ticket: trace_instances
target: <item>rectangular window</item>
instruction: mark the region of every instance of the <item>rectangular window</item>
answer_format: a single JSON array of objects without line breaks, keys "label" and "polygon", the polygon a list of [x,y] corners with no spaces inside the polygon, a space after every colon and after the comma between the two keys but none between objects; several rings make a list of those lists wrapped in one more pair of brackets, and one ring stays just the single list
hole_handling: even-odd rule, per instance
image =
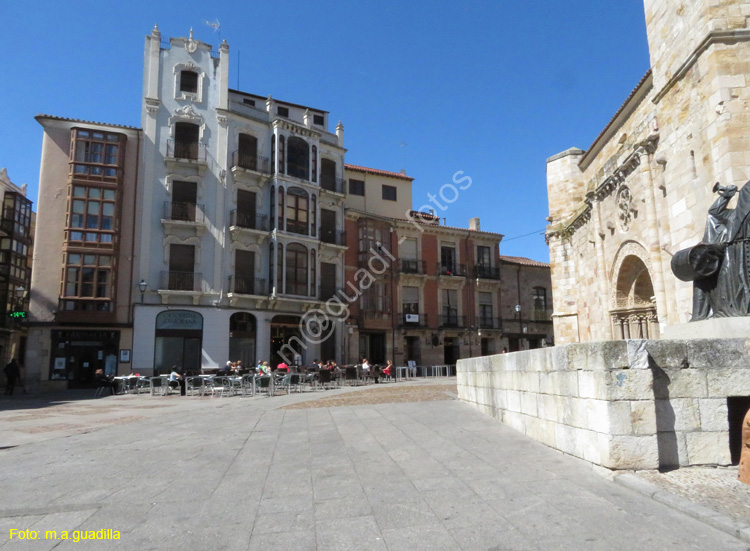
[{"label": "rectangular window", "polygon": [[255,253],[250,251],[237,250],[235,254],[235,265],[234,284],[232,292],[242,294],[255,294]]},{"label": "rectangular window", "polygon": [[277,114],[280,116],[289,118],[289,110],[288,108],[279,106],[278,108],[277,106]]},{"label": "rectangular window", "polygon": [[194,291],[194,269],[195,247],[191,245],[170,244],[170,249],[168,290],[179,290]]},{"label": "rectangular window", "polygon": [[313,115],[313,122],[315,125],[324,126],[325,122],[324,116],[322,115]]},{"label": "rectangular window", "polygon": [[440,273],[444,275],[453,275],[456,271],[456,250],[454,245],[441,245],[441,258]]},{"label": "rectangular window", "polygon": [[537,311],[547,311],[547,306],[546,289],[542,287],[536,287],[533,291],[534,309]]},{"label": "rectangular window", "polygon": [[[402,288],[402,306],[404,316],[411,315],[419,315],[419,287],[414,287],[406,286]],[[408,324],[409,320],[405,318],[405,320]]]},{"label": "rectangular window", "polygon": [[490,247],[486,246],[477,246],[477,265],[484,267],[491,267],[490,252]]},{"label": "rectangular window", "polygon": [[97,245],[99,244],[112,245],[115,233],[114,223],[116,202],[116,191],[112,189],[74,185],[69,188],[70,197],[68,203],[68,240],[72,242],[78,242]]},{"label": "rectangular window", "polygon": [[174,181],[171,206],[171,220],[184,221],[196,221],[196,212],[197,184],[194,182],[180,181]]},{"label": "rectangular window", "polygon": [[309,210],[309,201],[308,196],[295,193],[295,188],[292,188],[287,195],[287,201],[285,213],[286,217],[286,231],[303,235],[309,235],[309,230],[308,216]]},{"label": "rectangular window", "polygon": [[365,196],[365,182],[360,180],[356,180],[350,179],[349,182],[349,194],[352,195]]},{"label": "rectangular window", "polygon": [[255,100],[247,98],[243,98],[243,103],[246,105],[253,106],[253,108],[256,104],[255,105]]},{"label": "rectangular window", "polygon": [[493,317],[492,293],[488,292],[479,292],[479,316],[480,320],[479,323],[480,327],[490,328],[494,328]]},{"label": "rectangular window", "polygon": [[75,179],[102,180],[117,180],[121,163],[121,142],[125,141],[123,135],[73,128],[72,135],[70,157],[71,172]]},{"label": "rectangular window", "polygon": [[180,91],[190,93],[198,93],[198,75],[195,71],[183,70],[180,76]]},{"label": "rectangular window", "polygon": [[382,185],[382,200],[397,201],[397,188],[394,186]]},{"label": "rectangular window", "polygon": [[[89,311],[111,311],[111,304],[113,284],[112,259],[111,255],[68,253],[66,257],[65,272],[62,293],[62,297],[69,300],[63,301],[64,309],[72,311],[80,310]],[[82,301],[70,300],[71,299],[83,299]]]},{"label": "rectangular window", "polygon": [[442,325],[454,327],[458,325],[458,299],[457,290],[453,289],[443,289],[443,295],[442,314],[443,316]]}]

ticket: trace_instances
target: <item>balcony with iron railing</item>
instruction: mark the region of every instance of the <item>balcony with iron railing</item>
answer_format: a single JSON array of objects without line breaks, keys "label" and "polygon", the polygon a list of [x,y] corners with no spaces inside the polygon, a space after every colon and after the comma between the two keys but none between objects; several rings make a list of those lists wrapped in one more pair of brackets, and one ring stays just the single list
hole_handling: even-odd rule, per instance
[{"label": "balcony with iron railing", "polygon": [[440,315],[440,328],[461,328],[465,327],[465,316],[461,316],[451,313]]},{"label": "balcony with iron railing", "polygon": [[488,317],[480,317],[482,316],[476,318],[476,328],[479,329],[498,330],[502,329],[502,321],[500,318]]},{"label": "balcony with iron railing", "polygon": [[329,176],[325,176],[321,174],[320,181],[320,186],[321,190],[327,191],[343,195],[345,194],[346,184],[346,180],[341,178],[333,177]]},{"label": "balcony with iron railing", "polygon": [[200,204],[184,202],[180,202],[164,201],[164,220],[172,222],[183,222],[200,224],[204,224],[204,206]]},{"label": "balcony with iron railing", "polygon": [[414,314],[400,313],[398,314],[399,326],[405,329],[412,328],[425,328],[429,326],[429,320],[428,315],[424,313]]},{"label": "balcony with iron railing", "polygon": [[161,274],[160,290],[179,291],[200,292],[201,288],[202,274],[193,272],[171,271],[162,271]]},{"label": "balcony with iron railing", "polygon": [[230,294],[236,294],[251,295],[266,296],[268,293],[265,279],[251,276],[231,275],[228,278],[228,289]]},{"label": "balcony with iron railing", "polygon": [[499,267],[495,267],[482,265],[475,265],[474,268],[474,278],[500,280],[500,271]]},{"label": "balcony with iron railing", "polygon": [[269,219],[268,215],[262,214],[252,214],[241,212],[235,209],[230,212],[230,227],[234,227],[262,231],[269,231]]},{"label": "balcony with iron railing", "polygon": [[336,229],[321,227],[320,230],[320,241],[328,244],[340,246],[346,246],[346,235],[345,231]]},{"label": "balcony with iron railing", "polygon": [[167,142],[167,148],[166,157],[168,160],[187,161],[192,161],[200,163],[206,163],[207,159],[207,149],[205,144],[198,142],[192,142],[180,141],[170,138]]},{"label": "balcony with iron railing", "polygon": [[546,322],[551,321],[551,311],[544,309],[536,309],[536,308],[531,311],[531,321],[539,321]]},{"label": "balcony with iron railing", "polygon": [[466,277],[466,266],[463,264],[452,263],[448,264],[442,262],[437,264],[437,271],[438,275],[447,276]]},{"label": "balcony with iron railing", "polygon": [[267,175],[272,173],[271,172],[270,160],[266,157],[248,153],[237,150],[232,155],[232,168],[233,172],[237,168],[256,172]]},{"label": "balcony with iron railing", "polygon": [[414,259],[400,259],[398,265],[399,269],[399,273],[404,274],[409,274],[426,275],[426,265],[425,261],[416,260]]},{"label": "balcony with iron railing", "polygon": [[286,174],[289,176],[309,181],[310,173],[309,166],[286,162]]}]

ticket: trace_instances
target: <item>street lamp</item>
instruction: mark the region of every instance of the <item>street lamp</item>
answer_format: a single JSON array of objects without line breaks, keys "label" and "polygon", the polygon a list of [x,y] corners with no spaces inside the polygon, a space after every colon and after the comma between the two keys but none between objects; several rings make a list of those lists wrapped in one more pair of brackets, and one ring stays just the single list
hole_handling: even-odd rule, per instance
[{"label": "street lamp", "polygon": [[138,287],[140,291],[141,295],[141,305],[143,302],[144,298],[144,294],[148,287],[147,283],[144,279],[140,279],[142,280],[138,283]]},{"label": "street lamp", "polygon": [[521,312],[522,308],[520,304],[515,305],[515,310],[518,315],[519,321],[519,339],[518,337],[519,348],[522,348],[521,343],[522,325]]},{"label": "street lamp", "polygon": [[22,286],[20,286],[15,289],[15,295],[19,302],[21,302],[26,292],[25,288]]}]

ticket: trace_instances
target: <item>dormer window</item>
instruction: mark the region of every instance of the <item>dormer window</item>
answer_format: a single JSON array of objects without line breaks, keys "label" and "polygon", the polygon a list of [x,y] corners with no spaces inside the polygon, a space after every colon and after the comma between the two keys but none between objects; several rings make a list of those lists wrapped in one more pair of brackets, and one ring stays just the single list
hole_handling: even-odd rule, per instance
[{"label": "dormer window", "polygon": [[277,112],[278,116],[289,118],[289,110],[288,108],[279,106],[277,109]]},{"label": "dormer window", "polygon": [[182,70],[180,76],[180,91],[188,93],[197,94],[198,92],[198,74],[194,71],[186,70]]},{"label": "dormer window", "polygon": [[325,122],[324,121],[324,116],[322,115],[314,115],[313,118],[313,122],[315,125],[324,126]]}]

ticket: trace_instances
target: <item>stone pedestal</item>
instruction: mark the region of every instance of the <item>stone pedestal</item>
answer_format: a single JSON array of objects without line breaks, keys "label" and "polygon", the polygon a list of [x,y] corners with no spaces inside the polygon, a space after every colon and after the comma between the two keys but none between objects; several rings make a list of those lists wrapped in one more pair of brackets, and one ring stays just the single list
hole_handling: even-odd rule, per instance
[{"label": "stone pedestal", "polygon": [[727,409],[727,396],[750,396],[750,353],[746,339],[691,339],[608,341],[570,345],[458,361],[458,396],[479,410],[552,447],[610,469],[651,469],[698,465],[727,465],[731,463]]},{"label": "stone pedestal", "polygon": [[699,339],[741,339],[750,338],[750,316],[746,317],[716,318],[681,324],[666,327],[662,336],[665,339],[676,340]]}]

